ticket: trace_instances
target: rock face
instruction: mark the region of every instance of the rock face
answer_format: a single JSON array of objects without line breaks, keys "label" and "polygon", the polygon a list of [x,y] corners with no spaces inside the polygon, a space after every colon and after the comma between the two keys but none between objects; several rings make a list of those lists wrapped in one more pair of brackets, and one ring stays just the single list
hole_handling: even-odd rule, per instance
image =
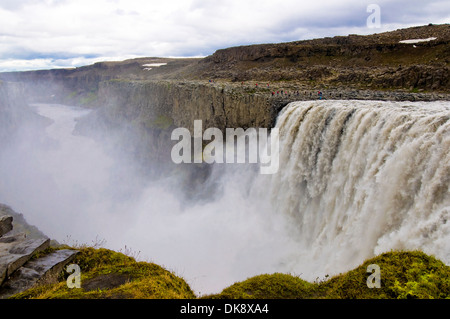
[{"label": "rock face", "polygon": [[63,270],[64,266],[74,258],[77,252],[73,250],[65,249],[67,250],[59,250],[37,259],[31,260],[29,261],[12,274],[6,283],[0,287],[0,298],[6,298],[31,288],[37,285],[43,285],[56,283],[59,273]]},{"label": "rock face", "polygon": [[31,111],[25,98],[27,95],[26,85],[24,83],[14,82],[6,82],[0,80],[0,146],[4,148],[13,142],[15,136],[18,130],[21,126],[34,127],[47,125],[47,121],[42,117]]},{"label": "rock face", "polygon": [[[99,82],[125,78],[129,80],[162,79],[169,77],[174,73],[180,72],[188,65],[195,63],[200,59],[189,58],[185,59],[153,58],[140,58],[118,62],[99,62],[92,65],[68,69],[57,69],[19,72],[10,72],[0,73],[0,80],[7,82],[22,82],[26,88],[26,97],[29,101],[47,103],[58,103],[70,105],[78,105],[86,107],[90,107],[97,106],[97,94]],[[147,71],[145,65],[153,63],[168,63],[163,67],[155,67]]]},{"label": "rock face", "polygon": [[201,118],[205,127],[215,127],[222,129],[229,127],[271,127],[272,117],[268,94],[256,94],[243,91],[240,87],[219,84],[213,85],[204,82],[180,81],[109,81],[100,83],[99,90],[99,104],[103,106],[102,115],[108,122],[123,120],[134,123],[138,120],[148,128],[160,128],[157,120],[164,116],[169,120],[167,124],[172,124],[177,127],[185,127],[193,130],[193,121]]},{"label": "rock face", "polygon": [[35,259],[31,259],[35,253],[42,251],[49,247],[50,239],[46,238],[32,239],[27,239],[25,234],[11,235],[13,216],[3,216],[0,220],[0,229],[5,230],[0,237],[0,299],[4,299],[33,287],[39,285],[54,282],[65,265],[76,255],[77,251],[73,250],[59,250]]},{"label": "rock face", "polygon": [[13,235],[25,235],[27,239],[38,239],[48,237],[44,233],[35,226],[29,224],[21,213],[14,211],[10,206],[0,203],[0,219],[4,218],[8,218],[14,221],[11,225],[11,228],[8,234],[9,238]]},{"label": "rock face", "polygon": [[[278,109],[273,108],[267,92],[261,94],[243,91],[241,87],[198,81],[107,81],[100,83],[98,94],[100,107],[85,118],[78,120],[77,129],[80,133],[93,136],[100,131],[109,138],[114,137],[117,145],[121,145],[121,152],[132,155],[134,159],[141,163],[146,173],[159,175],[177,167],[171,160],[171,149],[178,141],[171,141],[171,134],[174,128],[181,127],[189,129],[193,137],[194,120],[202,120],[203,129],[211,127],[218,128],[224,132],[227,127],[240,127],[245,129],[249,127],[272,127]],[[149,167],[148,163],[155,163],[159,164]],[[157,172],[151,172],[154,167]]]},{"label": "rock face", "polygon": [[13,226],[12,225],[12,220],[13,220],[12,216],[1,216],[0,219],[0,237],[12,230]]}]

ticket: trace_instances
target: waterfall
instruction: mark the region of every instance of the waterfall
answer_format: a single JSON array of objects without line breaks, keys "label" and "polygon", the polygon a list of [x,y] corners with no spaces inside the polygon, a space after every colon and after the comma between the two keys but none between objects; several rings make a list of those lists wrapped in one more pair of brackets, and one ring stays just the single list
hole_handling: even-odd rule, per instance
[{"label": "waterfall", "polygon": [[282,110],[277,121],[280,134],[280,168],[279,173],[264,179],[264,184],[268,187],[274,212],[286,215],[291,219],[291,233],[302,247],[294,267],[308,274],[335,273],[347,270],[362,263],[365,259],[386,251],[420,249],[450,263],[450,105],[445,102],[420,103],[364,101],[309,101],[291,103]]},{"label": "waterfall", "polygon": [[281,110],[276,125],[279,130],[279,171],[271,175],[260,174],[258,164],[213,164],[208,180],[200,187],[212,194],[208,200],[183,201],[179,175],[175,175],[154,181],[144,180],[134,169],[134,164],[125,153],[123,146],[115,136],[105,136],[101,141],[72,133],[77,118],[90,111],[59,105],[36,105],[34,110],[52,122],[45,128],[22,127],[14,142],[0,152],[0,201],[23,213],[27,220],[53,239],[63,242],[69,237],[79,243],[89,244],[98,238],[105,241],[106,248],[119,250],[126,246],[139,253],[140,260],[156,262],[184,277],[196,292],[215,293],[234,283],[259,274],[279,272],[295,274],[308,281],[347,271],[359,265],[366,259],[386,251],[419,249],[450,264],[450,157],[450,107],[448,102],[428,102],[322,101],[293,102]]}]

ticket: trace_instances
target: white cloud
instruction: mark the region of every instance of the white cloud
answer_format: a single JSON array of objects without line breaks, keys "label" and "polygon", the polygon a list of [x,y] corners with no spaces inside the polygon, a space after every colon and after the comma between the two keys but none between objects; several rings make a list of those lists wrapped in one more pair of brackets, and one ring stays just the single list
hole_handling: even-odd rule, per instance
[{"label": "white cloud", "polygon": [[[20,1],[0,0],[0,71],[5,69],[4,65],[14,69],[13,62],[18,61],[16,70],[21,70],[26,65],[31,67],[35,62],[36,68],[58,66],[58,56],[65,55],[65,63],[74,64],[87,62],[93,56],[105,57],[136,56],[178,56],[209,55],[219,48],[256,43],[279,42],[353,33],[367,34],[377,32],[365,26],[367,16],[366,7],[371,1],[350,0],[337,2],[333,0],[311,1],[286,0],[280,3],[266,0],[229,0],[220,2],[208,0],[171,0],[159,1],[137,0],[30,0]],[[393,3],[381,0],[383,31],[390,27],[408,26],[420,23],[439,23],[448,20],[450,9],[449,1],[434,0],[426,2],[400,0]]]},{"label": "white cloud", "polygon": [[123,56],[119,56],[111,57],[105,56],[94,58],[76,57],[64,59],[45,58],[23,59],[0,59],[0,69],[2,72],[6,72],[19,70],[23,71],[41,69],[66,68],[72,68],[87,65],[93,64],[97,62],[108,61],[122,61],[128,59],[140,57],[135,55],[125,55]]}]

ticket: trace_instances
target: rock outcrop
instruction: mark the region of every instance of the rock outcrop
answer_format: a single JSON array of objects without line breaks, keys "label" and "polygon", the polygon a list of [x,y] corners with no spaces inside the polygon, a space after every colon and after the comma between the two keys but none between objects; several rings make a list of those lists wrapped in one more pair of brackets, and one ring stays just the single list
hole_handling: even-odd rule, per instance
[{"label": "rock outcrop", "polygon": [[[449,74],[449,61],[450,25],[429,25],[364,36],[353,35],[284,43],[241,46],[219,50],[199,62],[197,66],[192,66],[192,72],[203,78],[229,79],[233,81],[288,81],[325,86],[345,86],[355,88],[424,90],[446,92],[450,89]],[[427,38],[434,40],[416,43],[404,43],[400,41]]]},{"label": "rock outcrop", "polygon": [[16,234],[11,235],[13,218],[10,216],[4,216],[0,218],[0,249],[0,299],[4,299],[21,292],[36,286],[51,283],[56,281],[59,274],[65,265],[77,255],[77,250],[59,250],[33,258],[36,253],[41,252],[48,248],[50,244],[50,238],[28,239],[25,234]]},{"label": "rock outcrop", "polygon": [[7,233],[13,229],[12,222],[13,219],[12,216],[0,216],[0,237]]},{"label": "rock outcrop", "polygon": [[[8,233],[8,236],[21,234],[26,236],[27,239],[38,239],[47,237],[43,232],[34,225],[30,225],[22,214],[13,210],[10,206],[0,203],[0,219],[5,218],[9,220],[14,221],[9,227],[11,228]],[[55,240],[53,243],[57,244]],[[5,232],[3,235],[7,233]]]}]

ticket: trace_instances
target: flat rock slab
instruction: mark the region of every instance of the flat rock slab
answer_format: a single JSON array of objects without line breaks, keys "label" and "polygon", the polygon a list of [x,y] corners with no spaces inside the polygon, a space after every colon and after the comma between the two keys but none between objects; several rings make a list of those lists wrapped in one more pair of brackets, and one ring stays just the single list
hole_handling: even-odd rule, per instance
[{"label": "flat rock slab", "polygon": [[62,271],[66,264],[72,260],[78,252],[75,250],[66,249],[62,250],[58,250],[47,255],[33,260],[31,260],[15,271],[13,275],[4,283],[0,289],[0,299],[5,299],[15,294],[22,292],[35,286],[49,284],[57,282],[59,273]]},{"label": "flat rock slab", "polygon": [[107,289],[112,289],[120,286],[131,281],[134,278],[130,275],[117,273],[111,273],[109,274],[100,275],[83,282],[82,287],[85,291],[90,291],[100,289],[102,290]]},{"label": "flat rock slab", "polygon": [[13,229],[12,220],[13,222],[13,217],[11,216],[0,216],[0,237],[7,233]]},{"label": "flat rock slab", "polygon": [[24,240],[20,240],[20,237],[17,237],[17,239],[10,242],[6,242],[0,243],[0,286],[5,279],[9,277],[12,273],[28,261],[34,253],[45,249],[49,247],[50,239],[46,238],[38,239]]},{"label": "flat rock slab", "polygon": [[[5,243],[9,243],[23,241],[27,238],[26,237],[25,233],[21,233],[17,234],[4,236],[0,238],[0,244]],[[1,257],[1,253],[0,251],[0,255]]]}]

